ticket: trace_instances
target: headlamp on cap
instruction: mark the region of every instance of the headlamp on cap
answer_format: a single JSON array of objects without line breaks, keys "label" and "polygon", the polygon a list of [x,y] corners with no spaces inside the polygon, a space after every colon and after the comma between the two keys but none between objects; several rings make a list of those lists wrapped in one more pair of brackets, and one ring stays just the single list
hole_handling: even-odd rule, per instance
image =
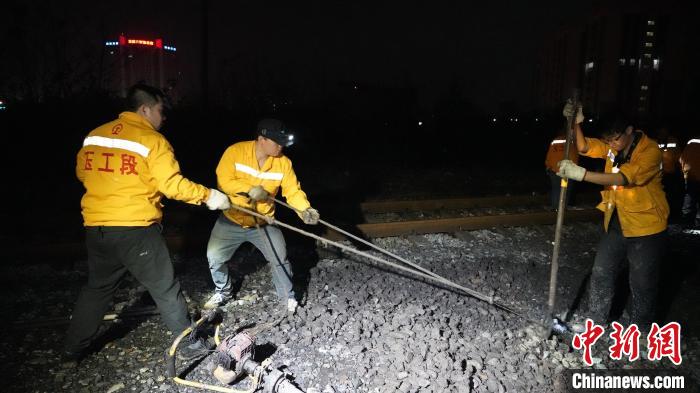
[{"label": "headlamp on cap", "polygon": [[290,147],[294,142],[294,135],[289,132],[281,121],[274,119],[263,119],[258,123],[257,130],[259,135],[272,140],[283,147]]}]

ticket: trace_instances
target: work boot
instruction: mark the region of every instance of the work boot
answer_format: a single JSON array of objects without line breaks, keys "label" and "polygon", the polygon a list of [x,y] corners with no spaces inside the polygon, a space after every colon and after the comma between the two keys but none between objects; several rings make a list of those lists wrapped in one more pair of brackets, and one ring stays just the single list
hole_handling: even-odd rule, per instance
[{"label": "work boot", "polygon": [[575,334],[580,334],[586,332],[586,320],[591,319],[595,324],[600,325],[604,327],[608,327],[605,321],[601,321],[601,319],[597,319],[593,316],[589,315],[584,315],[574,314],[571,319],[571,320],[567,322],[570,331]]},{"label": "work boot", "polygon": [[60,356],[60,364],[61,368],[67,369],[71,369],[76,368],[84,357],[83,351],[69,351],[65,350],[67,351],[62,352]]},{"label": "work boot", "polygon": [[225,294],[220,292],[216,292],[215,294],[211,296],[203,306],[204,309],[213,309],[223,305],[233,298],[230,294]]},{"label": "work boot", "polygon": [[182,340],[179,345],[178,356],[183,360],[189,360],[207,355],[214,349],[214,345],[210,344],[207,340],[201,337],[191,335]]}]

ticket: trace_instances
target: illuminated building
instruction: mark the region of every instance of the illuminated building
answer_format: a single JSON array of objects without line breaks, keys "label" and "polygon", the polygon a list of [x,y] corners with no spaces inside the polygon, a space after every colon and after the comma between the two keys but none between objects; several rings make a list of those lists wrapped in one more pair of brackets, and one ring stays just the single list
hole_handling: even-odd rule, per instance
[{"label": "illuminated building", "polygon": [[104,51],[105,66],[104,79],[105,87],[112,92],[116,92],[123,97],[130,86],[139,83],[145,83],[163,89],[173,100],[177,100],[177,87],[180,76],[176,57],[177,49],[171,45],[166,45],[161,38],[152,39],[140,37],[136,38],[127,37],[122,33],[117,41],[105,41]]},{"label": "illuminated building", "polygon": [[691,66],[685,47],[690,47],[688,36],[684,31],[687,21],[681,9],[648,7],[634,2],[630,4],[596,8],[592,14],[552,34],[541,48],[535,79],[536,101],[539,110],[549,110],[560,108],[566,98],[571,96],[573,86],[581,88],[581,99],[588,113],[593,117],[613,110],[639,120],[648,120],[681,115],[689,105],[690,89],[684,87],[684,70]]}]

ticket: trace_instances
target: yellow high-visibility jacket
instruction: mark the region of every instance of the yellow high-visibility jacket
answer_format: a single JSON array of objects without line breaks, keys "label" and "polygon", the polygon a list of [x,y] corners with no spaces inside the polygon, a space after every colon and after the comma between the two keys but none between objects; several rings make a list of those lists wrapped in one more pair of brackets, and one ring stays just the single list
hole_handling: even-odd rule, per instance
[{"label": "yellow high-visibility jacket", "polygon": [[[259,167],[255,152],[255,140],[236,143],[228,147],[221,158],[216,170],[218,185],[219,189],[226,193],[233,204],[252,210],[269,217],[274,217],[275,205],[274,201],[261,201],[253,204],[247,198],[236,194],[241,192],[246,193],[254,186],[260,185],[274,198],[280,189],[287,203],[302,212],[311,206],[298,181],[290,159],[283,155],[278,157],[268,157],[263,166]],[[243,227],[251,227],[256,225],[256,217],[232,208],[224,213],[227,218]],[[262,219],[258,219],[259,223],[263,224]]]},{"label": "yellow high-visibility jacket", "polygon": [[82,213],[85,226],[147,226],[160,221],[162,217],[162,196],[198,205],[209,198],[209,189],[191,181],[182,176],[172,148],[163,135],[156,131],[146,119],[133,112],[122,112],[118,118],[95,129],[88,134],[77,156],[76,175],[87,190],[81,200]]},{"label": "yellow high-visibility jacket", "polygon": [[624,237],[635,237],[656,234],[666,229],[669,208],[662,185],[662,174],[661,167],[662,153],[656,142],[642,133],[641,137],[628,162],[623,164],[619,168],[612,168],[615,157],[618,153],[600,139],[592,138],[585,138],[589,149],[584,155],[595,158],[605,159],[605,173],[622,173],[629,183],[625,186],[606,186],[602,193],[602,202],[596,207],[605,213],[604,224],[606,232],[614,210],[617,210]]}]

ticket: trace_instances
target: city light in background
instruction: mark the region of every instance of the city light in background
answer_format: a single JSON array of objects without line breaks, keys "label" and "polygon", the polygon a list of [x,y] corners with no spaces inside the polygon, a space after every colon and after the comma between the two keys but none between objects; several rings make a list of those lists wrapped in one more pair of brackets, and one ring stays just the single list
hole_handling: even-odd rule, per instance
[{"label": "city light in background", "polygon": [[106,41],[104,46],[125,46],[129,45],[150,46],[163,49],[174,52],[177,51],[176,47],[169,45],[164,45],[162,38],[152,39],[141,39],[127,38],[123,35],[121,35],[118,41]]},{"label": "city light in background", "polygon": [[167,46],[162,38],[148,38],[141,36],[131,37],[121,34],[118,39],[105,41],[105,48],[110,56],[108,62],[108,66],[103,76],[105,85],[110,91],[116,91],[123,96],[129,86],[141,81],[157,86],[168,93],[172,101],[176,103],[179,99],[179,91],[175,89],[181,77],[179,69],[179,64],[175,55],[177,48],[169,42]]}]

